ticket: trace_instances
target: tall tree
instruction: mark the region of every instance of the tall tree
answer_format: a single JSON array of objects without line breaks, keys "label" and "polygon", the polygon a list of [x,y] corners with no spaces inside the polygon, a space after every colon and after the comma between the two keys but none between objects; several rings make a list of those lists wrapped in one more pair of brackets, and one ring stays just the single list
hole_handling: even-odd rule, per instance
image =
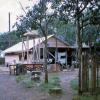
[{"label": "tall tree", "polygon": [[79,64],[78,62],[79,68],[79,93],[83,92],[82,91],[82,80],[81,82],[82,78],[82,71],[81,73],[82,67],[82,31],[83,27],[81,21],[81,17],[82,19],[83,14],[86,10],[88,8],[92,9],[93,11],[96,7],[98,10],[100,6],[100,2],[97,0],[57,0],[55,1],[51,0],[55,3],[53,3],[55,8],[57,9],[59,13],[58,14],[58,15],[62,15],[61,16],[65,22],[68,20],[70,20],[75,21],[76,25],[76,41],[78,46],[77,50],[78,54],[78,60]]},{"label": "tall tree", "polygon": [[17,22],[16,21],[16,25],[19,30],[22,29],[23,31],[24,32],[30,29],[40,29],[40,33],[42,33],[42,34],[45,38],[45,49],[44,53],[45,51],[44,55],[45,59],[44,57],[45,61],[44,65],[45,69],[45,83],[48,83],[48,77],[47,62],[47,41],[48,29],[49,29],[48,25],[53,17],[55,16],[55,14],[52,8],[51,11],[53,12],[49,12],[48,9],[50,7],[50,3],[52,3],[48,0],[40,0],[40,2],[36,5],[32,7],[34,8],[29,9],[25,16],[20,16]]},{"label": "tall tree", "polygon": [[[17,35],[17,31],[14,31],[10,32],[4,33],[0,35],[0,49],[3,50],[9,47],[10,46],[14,45],[15,44],[20,41],[20,37]],[[9,43],[9,36],[11,39]],[[9,46],[9,44],[10,44],[10,45]]]}]

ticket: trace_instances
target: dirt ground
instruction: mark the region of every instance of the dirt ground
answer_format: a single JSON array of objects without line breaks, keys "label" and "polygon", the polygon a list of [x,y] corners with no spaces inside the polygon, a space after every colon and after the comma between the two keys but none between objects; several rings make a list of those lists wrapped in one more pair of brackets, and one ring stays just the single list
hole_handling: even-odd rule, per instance
[{"label": "dirt ground", "polygon": [[[61,81],[61,85],[63,90],[63,94],[59,96],[52,96],[34,87],[30,89],[24,88],[20,85],[21,84],[16,83],[16,77],[13,75],[9,75],[9,74],[8,70],[4,71],[6,70],[2,70],[2,68],[0,68],[0,100],[72,100],[72,98],[74,94],[72,90],[70,85],[70,81],[77,77],[78,75],[78,70],[76,69],[73,71],[65,71],[57,73]],[[48,74],[51,75],[52,75],[52,73]]]}]

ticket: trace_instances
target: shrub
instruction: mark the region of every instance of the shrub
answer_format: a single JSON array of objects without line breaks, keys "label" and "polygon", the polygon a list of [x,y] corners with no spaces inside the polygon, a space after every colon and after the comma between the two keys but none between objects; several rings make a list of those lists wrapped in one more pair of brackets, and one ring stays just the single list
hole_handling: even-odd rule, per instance
[{"label": "shrub", "polygon": [[21,82],[23,83],[24,87],[28,88],[32,88],[34,85],[34,81],[33,81],[30,79],[25,79]]},{"label": "shrub", "polygon": [[28,88],[32,88],[34,85],[34,81],[32,81],[30,76],[26,74],[27,75],[22,75],[16,76],[16,80],[17,82],[22,84],[24,87]]},{"label": "shrub", "polygon": [[71,86],[73,90],[78,91],[78,79],[75,79],[71,81]]},{"label": "shrub", "polygon": [[5,59],[4,58],[0,58],[0,65],[5,64]]},{"label": "shrub", "polygon": [[18,75],[20,76],[16,76],[16,80],[18,83],[25,79],[26,76],[24,75]]},{"label": "shrub", "polygon": [[[71,82],[71,87],[74,93],[74,94],[78,94],[78,79],[73,79]],[[76,100],[77,100],[77,99],[76,98]]]},{"label": "shrub", "polygon": [[16,75],[25,74],[27,72],[26,67],[25,65],[21,64],[16,64]]}]

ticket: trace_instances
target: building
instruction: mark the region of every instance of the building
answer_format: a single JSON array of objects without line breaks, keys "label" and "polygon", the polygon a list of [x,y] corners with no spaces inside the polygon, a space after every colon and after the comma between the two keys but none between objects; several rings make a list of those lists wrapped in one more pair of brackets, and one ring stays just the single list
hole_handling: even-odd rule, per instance
[{"label": "building", "polygon": [[[4,49],[5,57],[5,63],[23,63],[25,64],[30,63],[28,64],[35,63],[44,63],[44,53],[45,53],[44,51],[45,47],[44,43],[45,41],[45,37],[39,37],[41,38],[32,39],[28,41],[20,42],[9,48],[5,50]],[[52,63],[59,62],[63,64],[66,64],[67,66],[68,62],[67,63],[68,59],[67,59],[70,54],[70,47],[69,43],[66,43],[58,38],[54,35],[49,35],[47,38],[48,56],[48,62]]]}]

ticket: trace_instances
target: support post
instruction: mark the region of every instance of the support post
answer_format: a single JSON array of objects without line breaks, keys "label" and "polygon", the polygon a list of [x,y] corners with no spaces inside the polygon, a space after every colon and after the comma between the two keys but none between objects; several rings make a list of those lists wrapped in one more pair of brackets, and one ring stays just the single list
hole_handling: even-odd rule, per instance
[{"label": "support post", "polygon": [[92,58],[92,65],[93,63],[92,70],[92,93],[94,93],[96,89],[96,66],[95,59],[95,55],[93,55]]},{"label": "support post", "polygon": [[23,46],[24,42],[24,39],[22,37],[22,65],[24,62],[24,44]]},{"label": "support post", "polygon": [[27,65],[29,62],[29,36],[27,36],[27,44],[26,42],[27,46]]},{"label": "support post", "polygon": [[35,45],[35,41],[33,37],[33,50],[32,61],[34,64],[34,55],[35,47],[34,49]]}]

